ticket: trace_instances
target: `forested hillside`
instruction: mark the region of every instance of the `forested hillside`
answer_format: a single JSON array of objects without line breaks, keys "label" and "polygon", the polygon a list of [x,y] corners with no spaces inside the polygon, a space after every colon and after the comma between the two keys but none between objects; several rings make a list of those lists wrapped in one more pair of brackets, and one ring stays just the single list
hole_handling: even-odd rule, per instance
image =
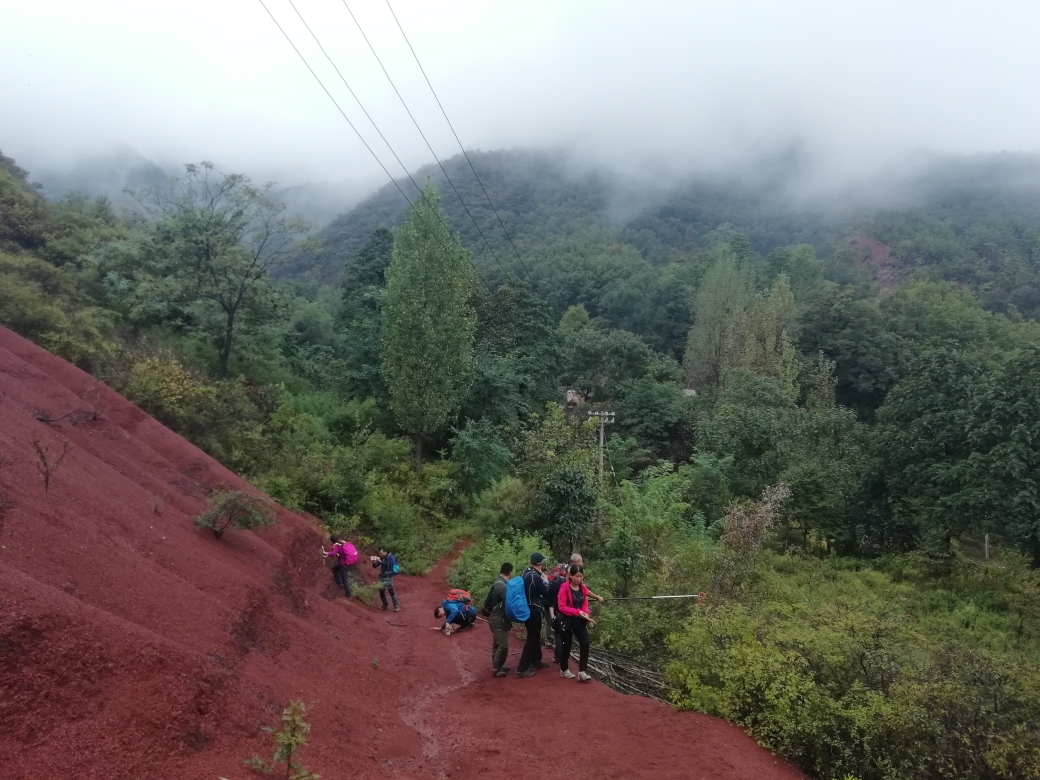
[{"label": "forested hillside", "polygon": [[[498,211],[497,217],[461,154],[443,163],[469,214],[437,165],[426,166],[413,176],[416,182],[432,181],[443,194],[445,210],[463,245],[473,251],[478,269],[494,285],[514,278],[528,281],[559,318],[569,305],[583,304],[592,317],[637,334],[658,349],[680,358],[691,319],[690,297],[704,271],[704,253],[731,238],[751,244],[739,251],[762,265],[774,250],[806,244],[816,251],[825,279],[851,285],[891,284],[916,278],[970,285],[988,310],[1006,313],[1010,305],[1025,318],[1040,314],[1040,279],[1033,258],[1040,249],[1040,158],[1034,155],[1010,154],[919,160],[907,169],[825,196],[804,190],[796,169],[766,166],[738,175],[703,176],[683,185],[639,182],[576,162],[562,153],[512,150],[469,155]],[[399,225],[408,207],[397,188],[389,184],[321,231],[321,249],[301,253],[283,273],[316,281],[339,281],[347,264],[375,228]],[[775,257],[771,268],[757,268],[762,285],[785,262]],[[414,185],[402,178],[402,190],[414,199]],[[507,242],[504,225],[518,252]],[[888,264],[877,264],[891,252]]]},{"label": "forested hillside", "polygon": [[[782,181],[702,179],[662,193],[629,195],[618,177],[575,168],[559,155],[517,151],[471,155],[521,256],[518,260],[463,159],[444,163],[495,254],[434,170],[415,174],[425,193],[408,212],[398,191],[386,188],[303,244],[307,227],[282,207],[272,190],[204,163],[187,167],[181,179],[135,193],[136,215],[117,219],[107,202],[74,195],[45,202],[11,160],[0,170],[0,321],[96,375],[291,509],[313,512],[333,531],[381,542],[411,571],[422,571],[461,538],[475,538],[452,573],[457,585],[485,589],[504,559],[519,563],[536,548],[559,560],[580,549],[596,591],[623,597],[707,592],[705,602],[615,602],[598,608],[594,640],[663,672],[675,704],[724,716],[820,778],[1034,778],[1040,773],[1040,330],[1039,165],[1034,157],[1002,156],[934,162],[855,201],[815,206]],[[612,411],[601,473],[597,426],[589,411]]]}]

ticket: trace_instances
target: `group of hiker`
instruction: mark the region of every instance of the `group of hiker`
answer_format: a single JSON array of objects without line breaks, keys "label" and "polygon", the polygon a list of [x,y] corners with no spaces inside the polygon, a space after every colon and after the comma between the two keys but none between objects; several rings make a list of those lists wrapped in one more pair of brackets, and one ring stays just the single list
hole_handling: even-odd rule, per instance
[{"label": "group of hiker", "polygon": [[[328,551],[322,546],[321,551],[323,556],[329,558],[332,562],[333,579],[338,587],[342,587],[348,600],[353,597],[349,574],[350,568],[358,562],[359,555],[355,545],[334,535],[329,538],[333,547]],[[395,556],[384,548],[379,548],[376,556],[370,556],[369,560],[373,568],[378,568],[379,592],[382,610],[387,610],[389,606],[387,597],[389,594],[395,613],[401,610],[394,586],[394,577],[401,571]]]},{"label": "group of hiker", "polygon": [[[492,659],[492,673],[495,678],[505,677],[512,669],[506,665],[508,654],[508,637],[514,623],[524,623],[526,630],[526,639],[515,674],[517,678],[533,677],[537,671],[559,665],[561,678],[586,682],[592,679],[588,672],[590,641],[588,629],[595,624],[590,612],[591,600],[603,601],[602,597],[592,593],[584,582],[583,558],[577,554],[572,555],[568,565],[555,567],[550,573],[545,571],[545,556],[537,552],[531,555],[529,565],[516,578],[512,563],[503,563],[498,578],[492,586],[484,603],[484,610],[493,636]],[[543,624],[553,631],[554,664],[542,661]],[[571,651],[576,640],[579,648],[578,675],[569,670]]]},{"label": "group of hiker", "polygon": [[[603,598],[591,592],[585,583],[582,555],[573,554],[568,563],[546,570],[546,557],[536,551],[530,556],[529,565],[517,576],[512,563],[504,563],[484,602],[483,613],[492,632],[492,673],[495,678],[505,677],[512,669],[506,663],[509,652],[509,633],[515,624],[525,624],[526,638],[515,673],[516,678],[532,678],[537,671],[559,666],[561,678],[586,682],[592,679],[588,672],[590,643],[589,630],[595,623],[590,612],[591,600],[602,602]],[[477,611],[469,592],[453,588],[434,610],[434,617],[443,622],[439,629],[445,636],[472,628],[478,619]],[[349,571],[360,559],[355,545],[337,536],[331,536],[332,548],[327,551],[322,547],[322,555],[331,559],[334,583],[343,589],[348,600],[353,596]],[[394,577],[401,571],[396,558],[383,547],[369,558],[372,568],[377,568],[381,609],[388,610],[388,595],[396,613],[401,610],[394,586]],[[571,654],[575,641],[578,645],[578,671],[576,675],[569,669]],[[543,634],[547,645],[553,647],[553,665],[543,661]]]}]

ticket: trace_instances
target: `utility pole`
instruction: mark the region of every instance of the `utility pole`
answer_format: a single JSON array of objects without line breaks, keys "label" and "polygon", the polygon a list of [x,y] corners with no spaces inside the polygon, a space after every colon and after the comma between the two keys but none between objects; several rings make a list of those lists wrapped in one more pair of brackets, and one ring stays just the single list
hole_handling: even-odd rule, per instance
[{"label": "utility pole", "polygon": [[603,482],[604,464],[605,428],[605,424],[613,424],[615,421],[615,412],[609,411],[593,411],[588,413],[590,418],[595,417],[599,419],[599,480],[601,487]]}]

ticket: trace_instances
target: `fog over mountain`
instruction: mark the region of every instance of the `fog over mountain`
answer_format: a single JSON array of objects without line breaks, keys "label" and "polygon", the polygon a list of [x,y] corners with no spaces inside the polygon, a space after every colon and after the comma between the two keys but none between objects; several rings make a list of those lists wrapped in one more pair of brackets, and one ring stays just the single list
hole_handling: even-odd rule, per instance
[{"label": "fog over mountain", "polygon": [[[1029,3],[870,2],[574,3],[428,3],[400,0],[392,5],[464,144],[471,148],[557,148],[656,183],[698,171],[743,168],[762,176],[763,161],[795,161],[804,184],[818,191],[904,165],[907,154],[1035,150],[1040,132],[1040,106],[1028,99],[1040,62],[1032,37],[1040,25],[1040,7]],[[4,1],[0,31],[0,149],[22,162],[47,187],[83,179],[85,163],[127,147],[166,172],[187,161],[210,159],[226,169],[289,185],[329,181],[321,210],[387,183],[386,177],[289,46],[260,2],[139,4],[108,0],[86,5],[68,0]],[[342,2],[300,0],[295,4],[408,171],[434,161]],[[459,150],[385,2],[356,2],[350,7],[440,158],[447,159]],[[286,0],[268,0],[267,7],[393,176],[404,173]],[[108,188],[126,184],[110,176],[98,179]]]}]

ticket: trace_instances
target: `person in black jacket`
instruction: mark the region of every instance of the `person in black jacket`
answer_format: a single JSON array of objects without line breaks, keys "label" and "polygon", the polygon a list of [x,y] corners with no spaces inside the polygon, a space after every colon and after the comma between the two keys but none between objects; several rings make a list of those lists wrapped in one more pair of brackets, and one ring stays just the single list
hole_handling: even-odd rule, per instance
[{"label": "person in black jacket", "polygon": [[497,678],[505,677],[510,670],[505,664],[508,657],[508,639],[512,624],[505,615],[506,584],[512,576],[513,565],[507,562],[502,564],[499,577],[492,586],[485,601],[483,610],[488,619],[488,623],[493,635],[492,662],[493,676]]},{"label": "person in black jacket", "polygon": [[388,610],[387,594],[389,594],[392,600],[394,611],[398,613],[401,609],[394,586],[394,579],[397,574],[398,565],[395,556],[384,548],[380,548],[377,555],[370,558],[373,568],[379,568],[378,578],[379,582],[379,593],[381,601],[380,610]]},{"label": "person in black jacket", "polygon": [[527,636],[516,673],[517,678],[533,677],[536,670],[548,668],[550,664],[542,663],[542,652],[540,639],[542,622],[542,610],[548,591],[548,582],[543,572],[545,556],[537,552],[530,556],[530,566],[521,573],[524,584],[526,597],[530,610],[530,617],[525,623]]}]

